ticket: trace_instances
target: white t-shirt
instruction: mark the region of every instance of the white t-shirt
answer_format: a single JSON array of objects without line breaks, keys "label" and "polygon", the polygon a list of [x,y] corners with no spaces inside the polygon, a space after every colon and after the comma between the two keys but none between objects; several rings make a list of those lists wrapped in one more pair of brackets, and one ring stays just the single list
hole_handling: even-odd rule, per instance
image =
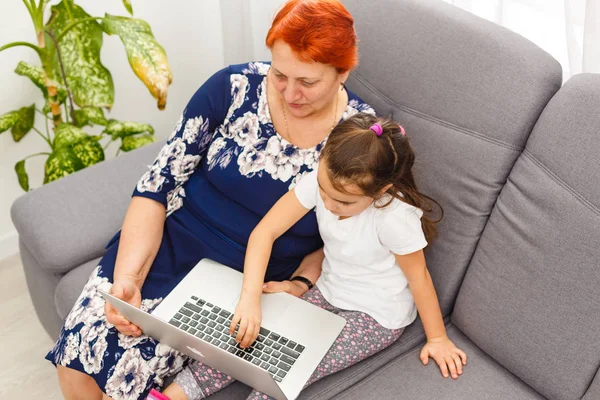
[{"label": "white t-shirt", "polygon": [[327,301],[338,308],[366,312],[382,326],[389,329],[398,329],[413,322],[417,314],[416,307],[405,276],[396,261],[393,253],[400,255],[409,254],[424,248],[427,244],[421,225],[422,210],[394,198],[390,204],[383,208],[376,208],[374,203],[360,214],[341,220],[326,209],[319,192],[317,177],[317,169],[301,179],[294,190],[299,201],[307,209],[315,208],[320,233],[324,243],[325,258],[323,262],[322,273],[316,284]]}]

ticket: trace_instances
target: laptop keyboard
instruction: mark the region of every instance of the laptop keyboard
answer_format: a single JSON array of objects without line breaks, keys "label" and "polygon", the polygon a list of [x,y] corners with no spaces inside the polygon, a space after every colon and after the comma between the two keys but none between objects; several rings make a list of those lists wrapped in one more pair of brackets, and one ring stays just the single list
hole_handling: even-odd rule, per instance
[{"label": "laptop keyboard", "polygon": [[276,381],[281,382],[286,376],[300,355],[304,351],[305,347],[278,334],[262,327],[256,341],[249,347],[245,349],[240,348],[233,337],[228,333],[233,314],[193,295],[168,323],[189,333],[262,368],[270,373]]}]

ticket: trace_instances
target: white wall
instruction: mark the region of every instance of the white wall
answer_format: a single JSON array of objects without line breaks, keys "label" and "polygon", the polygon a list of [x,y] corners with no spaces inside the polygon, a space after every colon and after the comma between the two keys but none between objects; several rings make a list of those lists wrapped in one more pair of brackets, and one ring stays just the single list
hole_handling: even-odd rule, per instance
[{"label": "white wall", "polygon": [[[105,36],[102,60],[105,66],[112,72],[116,90],[114,107],[110,117],[151,123],[160,138],[168,135],[188,100],[200,84],[225,64],[224,57],[220,4],[218,0],[171,0],[167,2],[158,0],[133,1],[135,16],[146,20],[151,26],[155,36],[165,49],[174,75],[173,82],[170,88],[166,110],[162,111],[157,110],[155,101],[130,69],[123,47],[118,37]],[[18,184],[14,170],[15,163],[32,153],[48,150],[47,146],[33,130],[18,144],[14,143],[9,131],[0,135],[0,260],[17,252],[17,235],[10,218],[10,205],[23,192]],[[12,72],[20,60],[39,65],[35,51],[19,46],[0,53],[0,114],[36,102],[40,108],[43,104],[39,90],[31,84],[27,78],[18,76]],[[24,5],[19,1],[0,1],[0,46],[13,41],[35,41],[33,26]],[[117,15],[127,15],[121,0],[80,0],[76,1],[92,16],[103,16],[105,12]],[[40,187],[43,176],[43,157],[29,159],[27,166],[32,187]],[[36,125],[40,130],[44,130],[41,115],[37,114]],[[117,149],[109,148],[106,157],[112,157]]]}]

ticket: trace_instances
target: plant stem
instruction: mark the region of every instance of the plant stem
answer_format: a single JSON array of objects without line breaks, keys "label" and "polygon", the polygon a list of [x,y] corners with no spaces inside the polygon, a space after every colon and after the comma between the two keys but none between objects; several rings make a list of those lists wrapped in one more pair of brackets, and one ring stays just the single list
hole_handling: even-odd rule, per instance
[{"label": "plant stem", "polygon": [[47,117],[46,113],[45,113],[41,110],[36,107],[35,110],[37,112],[42,115],[47,119]]},{"label": "plant stem", "polygon": [[59,41],[63,38],[66,33],[77,25],[81,23],[92,21],[100,20],[104,20],[106,18],[102,17],[88,17],[73,22],[60,32],[56,37],[56,41]]},{"label": "plant stem", "polygon": [[27,42],[14,42],[0,47],[0,52],[9,48],[19,46],[24,46],[29,47],[35,50],[41,58],[43,56],[42,51],[39,47]]},{"label": "plant stem", "polygon": [[50,155],[50,153],[46,152],[39,152],[41,153],[36,153],[28,156],[23,159],[23,161],[24,161],[32,157],[38,156],[41,155]]},{"label": "plant stem", "polygon": [[38,113],[42,114],[45,118],[45,127],[46,135],[48,139],[50,142],[52,141],[50,133],[48,127],[48,122],[49,118],[48,118],[47,114],[40,110],[36,107],[35,109]]},{"label": "plant stem", "polygon": [[41,131],[40,132],[37,128],[33,127],[32,129],[38,133],[40,137],[46,141],[52,150],[52,144],[49,138],[45,136],[44,135]]},{"label": "plant stem", "polygon": [[72,95],[66,77],[66,73],[64,68],[64,64],[62,60],[61,53],[59,46],[58,41],[55,35],[50,31],[46,29],[46,32],[51,38],[53,40],[57,55],[61,76],[65,86],[68,96],[70,108],[70,112],[67,112],[65,117],[68,124],[69,121],[68,118],[69,113],[73,119],[74,117],[74,103]]}]

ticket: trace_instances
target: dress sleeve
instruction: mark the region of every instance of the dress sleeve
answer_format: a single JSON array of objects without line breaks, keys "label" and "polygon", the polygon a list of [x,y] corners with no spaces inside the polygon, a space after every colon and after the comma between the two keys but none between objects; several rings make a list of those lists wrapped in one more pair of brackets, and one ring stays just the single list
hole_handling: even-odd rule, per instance
[{"label": "dress sleeve", "polygon": [[224,122],[231,102],[231,96],[230,71],[228,67],[219,71],[212,76],[197,90],[188,103],[167,142],[162,148],[154,162],[138,182],[132,195],[150,198],[161,203],[168,208],[170,201],[175,197],[182,195],[182,186],[196,170],[212,139],[215,129]]},{"label": "dress sleeve", "polygon": [[313,171],[301,178],[297,185],[293,189],[297,198],[304,208],[309,209],[309,210],[315,208],[318,194],[318,190],[317,169],[313,170]]},{"label": "dress sleeve", "polygon": [[427,243],[422,228],[421,222],[422,210],[414,207],[404,207],[400,206],[386,214],[382,221],[382,225],[379,231],[379,238],[381,243],[392,252],[398,255],[403,255],[413,253],[426,247]]}]

